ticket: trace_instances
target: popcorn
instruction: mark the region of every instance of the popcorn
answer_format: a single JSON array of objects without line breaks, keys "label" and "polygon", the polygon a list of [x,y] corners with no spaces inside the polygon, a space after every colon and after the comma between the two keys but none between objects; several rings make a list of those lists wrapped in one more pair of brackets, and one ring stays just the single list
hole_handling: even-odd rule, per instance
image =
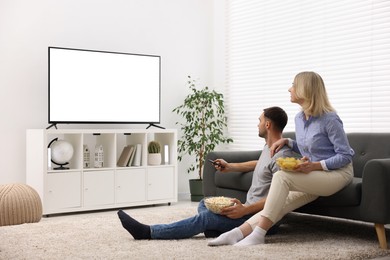
[{"label": "popcorn", "polygon": [[298,165],[302,163],[302,160],[292,157],[284,157],[286,158],[281,157],[279,158],[277,158],[276,161],[277,164],[281,170],[293,171]]},{"label": "popcorn", "polygon": [[207,209],[208,209],[214,213],[219,214],[220,214],[222,209],[226,207],[233,206],[234,204],[234,202],[230,201],[233,199],[231,198],[226,197],[222,196],[218,196],[220,197],[214,197],[206,198],[204,201]]}]

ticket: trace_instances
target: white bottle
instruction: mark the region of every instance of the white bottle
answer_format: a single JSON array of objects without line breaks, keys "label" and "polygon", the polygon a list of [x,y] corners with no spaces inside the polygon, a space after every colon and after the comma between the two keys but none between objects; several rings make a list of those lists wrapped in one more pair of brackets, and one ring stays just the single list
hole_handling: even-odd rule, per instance
[{"label": "white bottle", "polygon": [[51,148],[48,148],[47,154],[48,160],[48,170],[52,170],[51,154]]},{"label": "white bottle", "polygon": [[164,164],[169,164],[169,147],[168,145],[164,145]]},{"label": "white bottle", "polygon": [[95,150],[94,167],[97,168],[102,168],[103,166],[104,159],[104,155],[103,146],[101,145],[97,145],[95,146]]}]

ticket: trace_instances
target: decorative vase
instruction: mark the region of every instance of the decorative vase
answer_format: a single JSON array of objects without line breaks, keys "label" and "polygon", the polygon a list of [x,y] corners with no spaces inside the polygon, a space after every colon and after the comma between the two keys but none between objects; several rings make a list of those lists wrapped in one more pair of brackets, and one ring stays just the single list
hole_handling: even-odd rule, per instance
[{"label": "decorative vase", "polygon": [[189,181],[191,197],[191,201],[197,202],[201,201],[204,197],[203,188],[203,180],[201,179],[190,179]]},{"label": "decorative vase", "polygon": [[90,152],[88,146],[89,145],[83,145],[83,167],[85,168],[89,168],[90,166]]},{"label": "decorative vase", "polygon": [[148,164],[151,165],[160,165],[161,163],[161,153],[149,153],[148,156]]},{"label": "decorative vase", "polygon": [[102,168],[104,165],[104,150],[102,145],[97,145],[95,146],[94,161],[94,167],[97,168]]}]

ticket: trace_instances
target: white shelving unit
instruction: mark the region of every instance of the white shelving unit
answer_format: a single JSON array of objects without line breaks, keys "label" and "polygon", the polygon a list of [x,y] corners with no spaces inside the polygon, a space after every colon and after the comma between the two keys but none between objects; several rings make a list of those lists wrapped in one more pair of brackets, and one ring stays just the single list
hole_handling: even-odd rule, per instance
[{"label": "white shelving unit", "polygon": [[[170,129],[88,129],[28,129],[26,135],[26,182],[38,192],[42,200],[44,215],[60,213],[85,211],[103,209],[127,207],[177,202],[177,131]],[[48,145],[55,138],[70,142],[74,148],[74,153],[68,165],[69,169],[63,170],[53,169],[56,165],[49,166]],[[141,166],[117,167],[117,162],[124,146],[141,144]],[[160,142],[162,146],[162,164],[155,166],[148,165],[147,158],[147,145],[152,139]],[[93,168],[94,151],[95,145],[102,145],[104,152],[104,162],[102,168]],[[83,145],[88,145],[90,152],[90,168],[83,168]],[[163,154],[165,144],[168,148],[168,155]],[[164,158],[168,158],[168,162],[164,162]]]}]

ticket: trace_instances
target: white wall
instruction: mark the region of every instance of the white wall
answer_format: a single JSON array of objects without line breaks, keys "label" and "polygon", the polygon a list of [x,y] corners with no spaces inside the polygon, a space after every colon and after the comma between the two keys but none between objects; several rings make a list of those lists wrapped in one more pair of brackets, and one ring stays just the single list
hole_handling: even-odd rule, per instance
[{"label": "white wall", "polygon": [[[1,131],[0,138],[0,184],[15,182],[25,182],[25,131],[29,128],[47,128],[47,46],[54,46],[161,55],[162,59],[162,116],[161,125],[167,128],[175,128],[176,115],[171,112],[174,107],[180,104],[187,92],[186,75],[200,78],[205,83],[213,82],[213,14],[214,2],[210,0],[33,0],[0,0],[0,85],[1,89],[0,112]],[[185,171],[187,163],[180,163],[179,168],[179,193],[188,193],[188,177]],[[146,125],[107,126],[59,125],[60,128],[93,128],[146,127]]]}]

